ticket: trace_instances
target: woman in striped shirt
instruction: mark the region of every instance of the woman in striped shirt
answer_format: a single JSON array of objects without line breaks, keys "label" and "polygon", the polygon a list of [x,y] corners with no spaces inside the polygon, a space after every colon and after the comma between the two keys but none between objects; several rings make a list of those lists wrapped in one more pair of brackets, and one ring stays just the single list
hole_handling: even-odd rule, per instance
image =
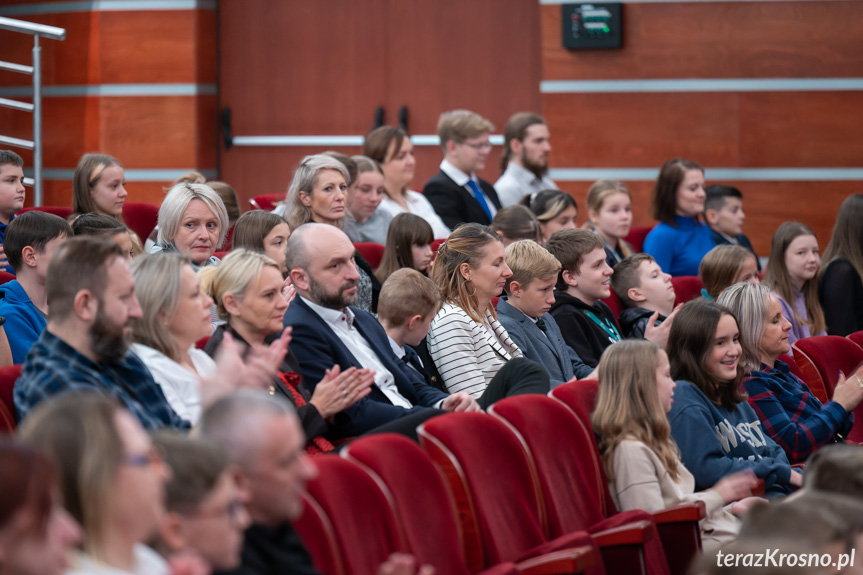
[{"label": "woman in striped shirt", "polygon": [[548,375],[541,366],[525,358],[498,320],[493,301],[501,292],[511,272],[505,261],[505,250],[501,238],[489,227],[474,223],[458,227],[440,247],[432,271],[432,277],[443,292],[444,304],[432,322],[427,340],[430,354],[446,388],[451,393],[464,391],[472,395],[484,409],[502,397],[527,393],[547,393],[549,389]]}]

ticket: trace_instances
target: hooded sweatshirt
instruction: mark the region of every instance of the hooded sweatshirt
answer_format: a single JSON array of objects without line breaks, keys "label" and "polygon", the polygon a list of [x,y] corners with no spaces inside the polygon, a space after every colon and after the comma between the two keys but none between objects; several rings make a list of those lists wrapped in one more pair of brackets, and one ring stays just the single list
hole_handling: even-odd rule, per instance
[{"label": "hooded sweatshirt", "polygon": [[16,279],[0,286],[0,316],[5,317],[4,328],[10,345],[14,364],[23,364],[27,354],[46,326],[47,321],[46,317],[35,305]]}]

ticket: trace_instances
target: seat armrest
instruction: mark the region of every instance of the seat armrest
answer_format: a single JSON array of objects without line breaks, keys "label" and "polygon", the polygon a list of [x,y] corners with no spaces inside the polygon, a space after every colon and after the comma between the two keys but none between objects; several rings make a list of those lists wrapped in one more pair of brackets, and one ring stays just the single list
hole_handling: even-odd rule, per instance
[{"label": "seat armrest", "polygon": [[653,535],[652,522],[648,520],[641,520],[629,523],[625,525],[596,532],[589,531],[591,536],[599,547],[607,547],[625,545],[639,545],[651,539]]},{"label": "seat armrest", "polygon": [[692,501],[694,502],[679,504],[665,509],[652,514],[657,525],[665,523],[698,521],[702,519],[706,516],[706,504],[702,501]]},{"label": "seat armrest", "polygon": [[517,569],[524,575],[560,575],[583,572],[594,564],[595,560],[593,549],[589,546],[580,546],[550,553],[521,561],[516,564]]}]

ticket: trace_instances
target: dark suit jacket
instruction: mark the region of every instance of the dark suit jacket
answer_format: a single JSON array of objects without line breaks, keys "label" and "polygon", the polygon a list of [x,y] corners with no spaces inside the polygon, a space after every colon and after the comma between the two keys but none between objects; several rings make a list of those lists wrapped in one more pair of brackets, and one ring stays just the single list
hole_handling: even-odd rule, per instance
[{"label": "dark suit jacket", "polygon": [[[459,185],[443,172],[440,172],[427,181],[422,192],[432,205],[437,213],[448,227],[454,229],[461,223],[475,222],[490,226],[491,222],[479,203],[470,191]],[[479,178],[479,184],[482,190],[496,208],[501,210],[501,204],[496,192],[491,184]]]},{"label": "dark suit jacket", "polygon": [[[432,406],[437,402],[446,398],[447,394],[427,385],[420,374],[406,366],[392,351],[385,331],[372,315],[356,308],[350,307],[355,316],[354,326],[375,351],[382,364],[393,374],[398,391],[416,407],[409,409],[393,405],[375,384],[370,394],[345,411],[349,421],[336,423],[335,435],[342,437],[356,436],[403,416]],[[301,373],[305,384],[312,390],[323,377],[326,370],[337,364],[344,370],[353,367],[363,367],[327,323],[301,299],[297,298],[290,306],[285,316],[284,325],[294,327],[291,347],[299,361]]]},{"label": "dark suit jacket", "polygon": [[[738,244],[739,245],[749,250],[755,257],[758,271],[761,272],[762,267],[759,258],[746,234],[741,234],[736,237]],[[723,235],[712,229],[711,230],[712,235],[717,245],[732,244]]]}]

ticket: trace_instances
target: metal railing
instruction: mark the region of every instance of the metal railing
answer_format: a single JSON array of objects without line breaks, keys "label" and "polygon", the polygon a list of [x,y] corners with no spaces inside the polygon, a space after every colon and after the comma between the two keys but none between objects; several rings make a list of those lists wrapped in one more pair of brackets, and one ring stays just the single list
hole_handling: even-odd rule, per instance
[{"label": "metal railing", "polygon": [[32,51],[32,65],[25,65],[8,62],[0,61],[0,69],[24,74],[32,76],[33,94],[33,102],[29,103],[4,98],[0,98],[0,106],[6,107],[33,114],[33,140],[27,140],[4,135],[0,135],[0,144],[18,147],[33,150],[34,192],[34,205],[38,206],[42,205],[42,165],[43,161],[42,146],[42,109],[41,76],[41,48],[39,44],[40,36],[51,39],[64,40],[66,35],[66,30],[61,28],[33,23],[4,17],[0,17],[0,30],[29,34],[34,36],[34,45]]}]

